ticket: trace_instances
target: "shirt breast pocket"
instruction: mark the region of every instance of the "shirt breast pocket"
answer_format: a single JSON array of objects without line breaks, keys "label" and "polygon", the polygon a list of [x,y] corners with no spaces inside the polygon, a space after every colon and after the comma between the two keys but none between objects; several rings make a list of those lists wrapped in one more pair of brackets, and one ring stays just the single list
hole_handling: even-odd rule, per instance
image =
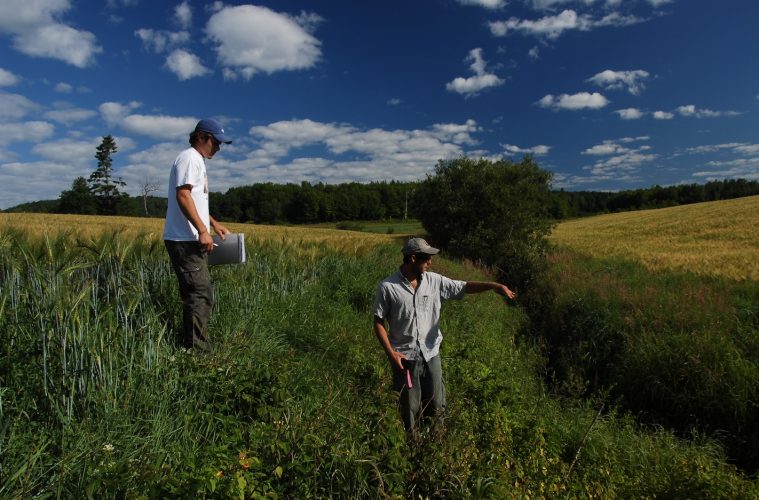
[{"label": "shirt breast pocket", "polygon": [[431,296],[427,295],[423,295],[418,298],[417,303],[417,307],[419,311],[423,313],[427,313],[431,310],[433,301]]}]

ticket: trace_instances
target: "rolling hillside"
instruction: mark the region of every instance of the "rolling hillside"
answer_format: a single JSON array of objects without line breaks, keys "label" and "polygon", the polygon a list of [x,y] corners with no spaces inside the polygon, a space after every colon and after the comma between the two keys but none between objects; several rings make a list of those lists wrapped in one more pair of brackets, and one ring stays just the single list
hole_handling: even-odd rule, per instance
[{"label": "rolling hillside", "polygon": [[655,270],[671,269],[691,272],[704,275],[718,275],[741,280],[759,280],[759,195],[744,198],[660,209],[611,214],[573,220],[558,225],[550,238],[554,243],[593,257],[615,257],[628,258],[642,262],[647,268]]}]

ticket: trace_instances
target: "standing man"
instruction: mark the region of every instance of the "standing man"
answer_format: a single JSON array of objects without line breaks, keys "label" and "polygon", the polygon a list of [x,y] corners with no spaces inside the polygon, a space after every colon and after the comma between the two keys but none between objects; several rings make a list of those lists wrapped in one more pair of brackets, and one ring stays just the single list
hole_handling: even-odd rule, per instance
[{"label": "standing man", "polygon": [[209,215],[209,194],[205,160],[210,159],[220,150],[221,143],[231,144],[219,122],[213,119],[201,119],[189,137],[190,147],[179,154],[172,167],[169,180],[167,213],[163,237],[174,270],[177,276],[183,305],[183,325],[180,341],[181,346],[187,348],[197,347],[204,350],[210,349],[208,330],[208,323],[213,303],[213,289],[207,263],[208,252],[212,251],[214,243],[210,233],[211,228],[224,240],[229,231]]},{"label": "standing man", "polygon": [[[381,282],[377,288],[374,309],[374,331],[390,362],[393,372],[393,388],[400,393],[400,409],[405,431],[413,433],[416,429],[420,414],[441,420],[445,409],[445,389],[442,376],[439,348],[443,338],[439,326],[441,300],[461,299],[465,293],[478,293],[491,290],[510,299],[515,299],[515,293],[504,285],[493,282],[468,282],[453,280],[436,273],[429,272],[433,256],[440,250],[431,246],[423,238],[410,238],[402,248],[403,262],[398,271]],[[389,335],[385,325],[386,321],[390,328]]]}]

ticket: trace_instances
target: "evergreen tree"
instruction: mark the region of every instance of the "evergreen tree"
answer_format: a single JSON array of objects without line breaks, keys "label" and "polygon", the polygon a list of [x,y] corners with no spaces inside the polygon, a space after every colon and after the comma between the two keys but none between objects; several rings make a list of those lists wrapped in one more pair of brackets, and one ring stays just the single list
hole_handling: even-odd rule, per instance
[{"label": "evergreen tree", "polygon": [[120,179],[114,179],[112,175],[112,160],[111,155],[118,151],[115,140],[111,135],[103,136],[101,144],[97,147],[95,157],[98,161],[98,167],[90,176],[88,182],[91,191],[98,201],[98,214],[113,214],[117,213],[120,203],[128,195],[119,191],[119,187],[123,187],[127,184]]}]

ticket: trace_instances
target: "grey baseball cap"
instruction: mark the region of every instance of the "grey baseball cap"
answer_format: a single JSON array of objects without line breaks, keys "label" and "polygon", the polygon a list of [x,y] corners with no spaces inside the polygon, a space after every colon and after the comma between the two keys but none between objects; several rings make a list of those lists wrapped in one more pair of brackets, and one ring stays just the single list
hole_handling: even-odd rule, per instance
[{"label": "grey baseball cap", "polygon": [[434,255],[440,252],[440,250],[429,245],[425,239],[417,237],[415,237],[407,240],[403,247],[402,252],[405,255],[409,255],[419,253],[430,255]]}]

